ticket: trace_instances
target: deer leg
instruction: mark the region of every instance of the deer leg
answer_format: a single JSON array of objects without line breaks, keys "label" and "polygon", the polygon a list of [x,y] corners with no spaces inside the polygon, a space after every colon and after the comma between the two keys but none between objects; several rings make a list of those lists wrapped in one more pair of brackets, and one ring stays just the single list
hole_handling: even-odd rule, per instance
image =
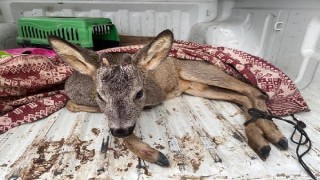
[{"label": "deer leg", "polygon": [[[128,149],[142,159],[147,161],[151,163],[155,163],[161,166],[166,167],[170,165],[169,161],[165,155],[159,151],[151,147],[147,144],[145,143],[134,134],[130,135],[130,136],[123,138],[124,143]],[[66,106],[69,111],[74,112],[102,112],[99,107],[98,107],[79,105],[70,100],[69,99]]]},{"label": "deer leg", "polygon": [[[223,88],[225,92],[228,89],[229,90],[235,91],[248,97],[252,104],[253,108],[267,112],[267,110],[265,102],[267,98],[261,91],[249,84],[243,82],[227,74],[223,71],[217,67],[205,62],[181,60],[176,60],[176,66],[178,67],[180,78],[188,81],[197,82],[208,85]],[[271,121],[267,120],[259,119],[256,124],[259,126],[268,140],[273,143],[281,149],[287,149],[288,145],[287,140],[277,128],[275,124]]]},{"label": "deer leg", "polygon": [[[277,145],[281,144],[283,146],[285,139],[283,135],[281,134],[273,123],[273,122],[265,120],[258,120],[257,122],[249,124],[245,127],[245,131],[248,141],[249,146],[264,160],[269,156],[271,149],[267,141],[268,140],[273,143]],[[209,86],[205,84],[196,82],[191,82],[190,80],[189,84],[189,88],[185,92],[185,93],[196,96],[217,100],[221,100],[233,102],[240,105],[245,110],[245,114],[246,118],[250,117],[247,111],[250,108],[254,108],[254,105],[247,96],[241,94],[237,92],[226,89],[224,89],[217,87]]]},{"label": "deer leg", "polygon": [[139,138],[135,135],[133,134],[129,136],[124,138],[123,137],[124,143],[128,149],[140,158],[147,161],[151,163],[155,163],[159,165],[164,167],[168,167],[170,165],[169,161],[165,155],[159,151],[155,149],[150,147],[149,145],[145,143]]},{"label": "deer leg", "polygon": [[266,100],[267,98],[261,91],[254,87],[231,76],[227,74],[219,68],[206,62],[192,61],[182,60],[178,60],[177,63],[180,71],[179,72],[180,77],[185,80],[197,82],[213,86],[231,90],[247,96],[253,103],[255,98],[262,99]]},{"label": "deer leg", "polygon": [[98,112],[102,112],[99,107],[89,106],[79,105],[75,103],[71,100],[69,100],[66,105],[67,109],[72,112],[94,112],[92,113]]},{"label": "deer leg", "polygon": [[[274,122],[269,120],[262,119],[258,119],[255,123],[264,133],[265,137],[268,141],[272,143],[280,149],[283,150],[287,150],[288,148],[288,140],[284,136],[278,129]],[[263,112],[268,112],[266,105],[264,100],[259,99],[255,99],[254,102],[254,108],[260,110],[265,111]]]}]

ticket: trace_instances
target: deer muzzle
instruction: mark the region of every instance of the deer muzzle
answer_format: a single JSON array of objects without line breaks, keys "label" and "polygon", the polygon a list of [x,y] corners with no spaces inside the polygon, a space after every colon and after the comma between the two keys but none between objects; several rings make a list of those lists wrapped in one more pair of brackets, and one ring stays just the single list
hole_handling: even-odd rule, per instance
[{"label": "deer muzzle", "polygon": [[110,128],[111,133],[114,137],[123,138],[129,136],[133,133],[135,126],[134,124],[133,126],[126,128]]}]

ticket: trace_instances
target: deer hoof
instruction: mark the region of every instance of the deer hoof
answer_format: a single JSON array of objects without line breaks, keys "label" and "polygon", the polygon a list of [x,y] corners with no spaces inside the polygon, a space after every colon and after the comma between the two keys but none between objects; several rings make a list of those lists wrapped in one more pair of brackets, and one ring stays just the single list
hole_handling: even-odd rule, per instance
[{"label": "deer hoof", "polygon": [[287,138],[284,137],[280,139],[276,144],[277,147],[282,150],[287,150],[288,148],[288,142]]},{"label": "deer hoof", "polygon": [[258,155],[260,156],[262,160],[266,160],[268,157],[270,153],[271,149],[271,147],[269,146],[265,146],[263,147],[258,151]]},{"label": "deer hoof", "polygon": [[160,166],[165,167],[169,167],[170,165],[170,163],[168,159],[163,153],[159,152],[158,153],[158,158],[156,162],[154,162]]}]

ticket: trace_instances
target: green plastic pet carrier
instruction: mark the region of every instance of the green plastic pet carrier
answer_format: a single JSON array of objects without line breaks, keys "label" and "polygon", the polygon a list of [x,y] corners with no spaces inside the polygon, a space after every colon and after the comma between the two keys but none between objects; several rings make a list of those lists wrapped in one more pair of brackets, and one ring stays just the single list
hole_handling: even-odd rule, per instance
[{"label": "green plastic pet carrier", "polygon": [[78,17],[23,17],[19,19],[18,24],[19,28],[18,32],[17,43],[25,47],[50,47],[47,40],[48,36],[52,35],[57,36],[66,40],[72,43],[74,43],[86,48],[97,50],[106,48],[115,47],[119,45],[119,36],[116,28],[114,24],[112,24],[111,20],[107,18],[100,18]]}]

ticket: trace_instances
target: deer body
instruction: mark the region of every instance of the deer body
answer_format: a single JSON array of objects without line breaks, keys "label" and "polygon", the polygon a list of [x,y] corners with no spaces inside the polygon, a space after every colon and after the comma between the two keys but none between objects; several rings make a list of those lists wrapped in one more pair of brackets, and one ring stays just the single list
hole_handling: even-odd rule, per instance
[{"label": "deer body", "polygon": [[[233,77],[227,74],[217,67],[207,62],[201,61],[181,60],[169,57],[168,56],[173,40],[173,36],[171,32],[167,30],[161,33],[149,44],[133,55],[122,53],[107,53],[103,54],[98,57],[91,52],[89,52],[60,39],[53,38],[49,39],[52,46],[61,57],[77,71],[67,81],[65,87],[66,92],[70,99],[66,107],[71,111],[104,112],[108,118],[109,127],[113,136],[126,138],[131,136],[136,122],[143,107],[157,105],[168,99],[174,98],[184,93],[210,99],[221,100],[233,102],[239,105],[243,108],[246,119],[251,119],[247,112],[248,108],[255,108],[263,111],[267,111],[265,103],[266,96],[256,88]],[[250,147],[263,159],[267,158],[271,149],[268,143],[268,141],[283,149],[288,149],[287,140],[279,131],[273,122],[261,119],[246,126],[245,130]],[[131,148],[139,157],[143,157],[143,151],[134,150],[131,142],[127,143]],[[165,164],[158,159],[153,159],[159,164]],[[134,144],[139,144],[138,138],[132,138],[136,143]],[[163,154],[156,156],[156,158],[163,158]],[[91,58],[86,55],[91,53]]]}]

